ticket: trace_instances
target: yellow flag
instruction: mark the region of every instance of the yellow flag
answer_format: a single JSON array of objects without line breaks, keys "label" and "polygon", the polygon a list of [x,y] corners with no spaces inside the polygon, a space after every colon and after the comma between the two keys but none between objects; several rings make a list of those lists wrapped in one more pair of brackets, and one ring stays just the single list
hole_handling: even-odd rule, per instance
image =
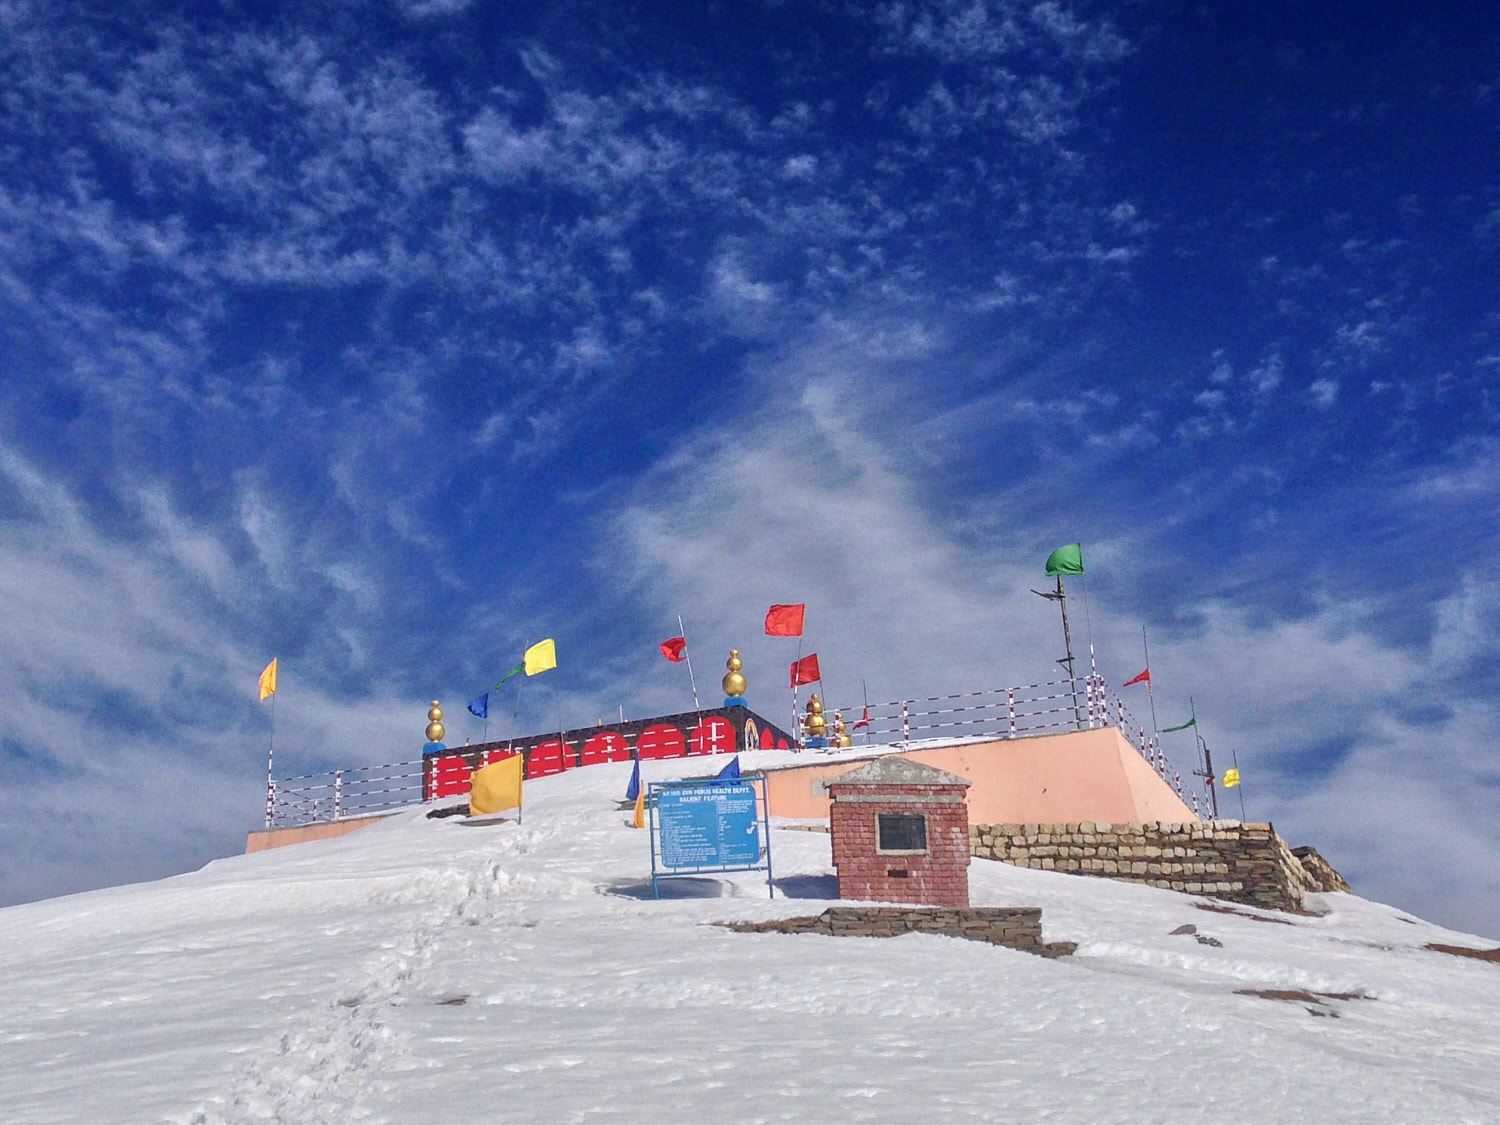
[{"label": "yellow flag", "polygon": [[277,659],[273,658],[260,675],[259,682],[259,698],[262,703],[277,691]]},{"label": "yellow flag", "polygon": [[557,667],[555,643],[554,639],[549,638],[537,643],[526,650],[524,657],[525,672],[528,677]]},{"label": "yellow flag", "polygon": [[1222,778],[1222,787],[1227,789],[1239,786],[1241,782],[1240,771],[1236,768],[1231,768],[1226,770]]},{"label": "yellow flag", "polygon": [[639,829],[645,827],[645,788],[643,785],[638,793],[634,807],[633,827]]},{"label": "yellow flag", "polygon": [[481,815],[519,807],[522,803],[522,790],[524,770],[524,759],[519,753],[510,757],[475,770],[471,776],[470,815]]}]

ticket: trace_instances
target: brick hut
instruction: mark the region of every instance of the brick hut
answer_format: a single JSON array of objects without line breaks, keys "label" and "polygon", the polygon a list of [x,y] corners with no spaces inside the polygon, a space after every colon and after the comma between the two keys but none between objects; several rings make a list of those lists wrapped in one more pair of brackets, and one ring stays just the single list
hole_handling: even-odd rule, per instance
[{"label": "brick hut", "polygon": [[830,822],[833,861],[838,873],[838,895],[844,899],[968,907],[967,867],[970,860],[966,790],[970,784],[966,779],[936,768],[894,757],[884,757],[821,783],[831,797]]}]

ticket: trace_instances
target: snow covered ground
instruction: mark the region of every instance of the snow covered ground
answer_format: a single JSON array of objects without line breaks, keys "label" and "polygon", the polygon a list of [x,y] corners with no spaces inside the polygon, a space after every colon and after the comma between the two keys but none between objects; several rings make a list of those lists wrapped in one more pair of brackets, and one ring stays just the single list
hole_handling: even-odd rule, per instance
[{"label": "snow covered ground", "polygon": [[[0,1121],[69,1123],[757,1121],[1362,1122],[1500,1122],[1500,965],[1424,950],[1425,943],[1490,946],[1350,895],[1315,896],[1316,917],[1203,911],[1201,900],[1160,890],[975,861],[969,870],[974,905],[1041,905],[1046,941],[1078,941],[1077,955],[1059,961],[936,935],[873,939],[733,933],[708,922],[821,913],[833,889],[827,835],[773,830],[775,874],[789,896],[768,900],[761,876],[741,874],[677,883],[675,898],[650,899],[648,840],[617,807],[630,765],[596,766],[528,784],[524,825],[428,819],[417,809],[340,839],[218,861],[193,874],[0,910]],[[703,771],[707,762],[647,762],[648,781]],[[1314,993],[1313,1001],[1236,994],[1243,989]],[[762,752],[742,757],[748,770],[783,758]]]}]

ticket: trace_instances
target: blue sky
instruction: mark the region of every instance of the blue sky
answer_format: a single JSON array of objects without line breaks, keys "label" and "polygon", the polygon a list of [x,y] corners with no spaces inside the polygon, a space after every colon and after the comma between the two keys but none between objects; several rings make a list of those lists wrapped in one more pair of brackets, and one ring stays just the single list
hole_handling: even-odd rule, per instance
[{"label": "blue sky", "polygon": [[259,815],[267,716],[253,698],[260,666],[281,657],[277,744],[286,773],[403,758],[418,750],[428,700],[445,700],[452,737],[476,737],[461,709],[538,638],[556,636],[567,721],[682,709],[686,685],[654,649],[683,615],[701,679],[713,681],[730,646],[744,651],[752,706],[782,714],[787,653],[759,633],[766,604],[804,600],[834,702],[1027,683],[1048,676],[1057,641],[1053,610],[1030,594],[1053,546],[1086,543],[1090,633],[1114,684],[1140,671],[1140,628],[1148,628],[1163,722],[1185,718],[1190,694],[1217,753],[1238,755],[1249,813],[1322,850],[1368,895],[1500,937],[1500,716],[1495,699],[1500,407],[1500,19],[1454,5],[1341,7],[949,2],[707,5],[326,3],[248,15],[234,7],[9,3],[0,9],[0,571],[0,903],[171,873],[236,850]]}]

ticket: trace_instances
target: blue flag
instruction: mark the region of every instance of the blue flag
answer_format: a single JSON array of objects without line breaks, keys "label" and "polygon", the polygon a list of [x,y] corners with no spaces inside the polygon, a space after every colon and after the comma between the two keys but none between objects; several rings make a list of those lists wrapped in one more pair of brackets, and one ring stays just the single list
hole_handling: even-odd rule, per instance
[{"label": "blue flag", "polygon": [[489,692],[467,703],[467,708],[470,713],[476,717],[487,720]]},{"label": "blue flag", "polygon": [[741,771],[738,756],[737,754],[716,776],[716,780],[737,780],[741,778]]},{"label": "blue flag", "polygon": [[639,796],[641,786],[639,764],[639,758],[634,763],[632,774],[628,784],[625,799],[628,801],[635,801]]}]

